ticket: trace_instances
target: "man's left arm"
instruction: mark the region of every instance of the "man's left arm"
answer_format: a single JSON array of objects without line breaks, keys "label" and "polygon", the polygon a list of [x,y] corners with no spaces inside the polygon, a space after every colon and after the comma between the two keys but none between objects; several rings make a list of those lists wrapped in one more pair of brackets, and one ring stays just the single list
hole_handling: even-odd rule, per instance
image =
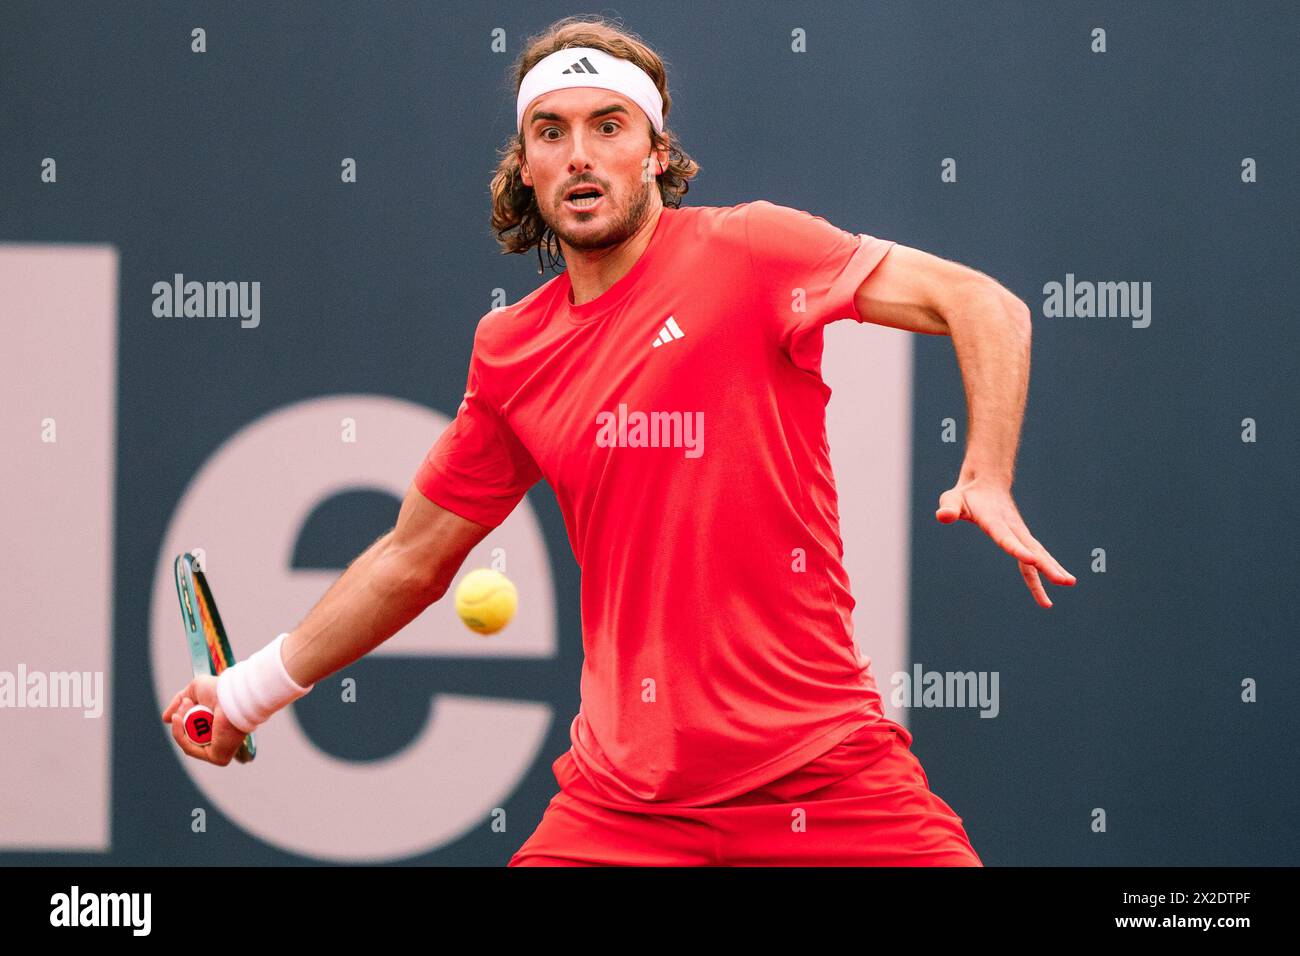
[{"label": "man's left arm", "polygon": [[1028,389],[1032,319],[1028,307],[1000,284],[979,271],[897,243],[858,288],[853,302],[862,321],[925,334],[952,336],[968,402],[969,434],[966,453],[956,485],[940,496],[936,519],[945,524],[965,519],[981,527],[999,546],[1016,558],[1027,585],[1041,607],[1052,607],[1039,576],[1040,571],[1053,583],[1072,586],[1076,581],[1029,532],[1011,495],[1016,453]]}]

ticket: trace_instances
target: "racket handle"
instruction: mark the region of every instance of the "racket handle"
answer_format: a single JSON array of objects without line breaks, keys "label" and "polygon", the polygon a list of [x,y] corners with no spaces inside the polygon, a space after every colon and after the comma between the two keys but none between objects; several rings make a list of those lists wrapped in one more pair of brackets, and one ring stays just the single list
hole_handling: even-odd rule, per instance
[{"label": "racket handle", "polygon": [[207,746],[211,743],[214,724],[214,713],[211,708],[197,703],[185,713],[183,721],[186,734],[192,742],[200,746]]}]

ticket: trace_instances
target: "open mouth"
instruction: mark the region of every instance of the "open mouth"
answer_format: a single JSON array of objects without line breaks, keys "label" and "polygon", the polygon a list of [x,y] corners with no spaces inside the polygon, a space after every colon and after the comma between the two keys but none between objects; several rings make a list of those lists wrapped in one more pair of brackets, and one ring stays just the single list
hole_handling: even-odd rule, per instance
[{"label": "open mouth", "polygon": [[603,201],[603,195],[598,189],[587,187],[579,187],[565,197],[565,204],[572,209],[579,211],[591,211]]}]

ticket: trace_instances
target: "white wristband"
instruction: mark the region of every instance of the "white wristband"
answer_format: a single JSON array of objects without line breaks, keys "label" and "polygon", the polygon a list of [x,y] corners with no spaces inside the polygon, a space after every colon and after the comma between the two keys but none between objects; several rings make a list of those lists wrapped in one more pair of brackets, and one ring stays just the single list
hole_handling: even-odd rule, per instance
[{"label": "white wristband", "polygon": [[287,631],[248,658],[229,667],[218,676],[217,687],[218,700],[225,717],[239,730],[249,734],[278,710],[309,692],[314,685],[300,687],[290,676],[284,666],[281,656],[281,645],[288,636]]}]

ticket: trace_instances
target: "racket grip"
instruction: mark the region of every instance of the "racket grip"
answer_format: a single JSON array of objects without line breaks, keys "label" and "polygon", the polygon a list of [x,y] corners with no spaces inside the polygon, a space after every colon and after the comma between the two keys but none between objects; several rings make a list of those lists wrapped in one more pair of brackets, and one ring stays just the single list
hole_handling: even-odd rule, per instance
[{"label": "racket grip", "polygon": [[208,707],[197,703],[184,714],[183,722],[186,734],[192,742],[200,746],[207,746],[211,743],[214,724],[214,712]]}]

